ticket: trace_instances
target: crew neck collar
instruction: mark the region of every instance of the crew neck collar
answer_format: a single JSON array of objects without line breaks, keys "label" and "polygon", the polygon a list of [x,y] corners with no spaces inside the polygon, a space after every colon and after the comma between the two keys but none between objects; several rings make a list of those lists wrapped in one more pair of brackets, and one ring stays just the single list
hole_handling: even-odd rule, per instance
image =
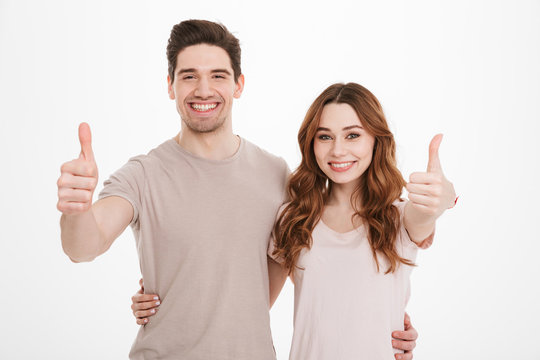
[{"label": "crew neck collar", "polygon": [[197,160],[203,162],[214,164],[226,164],[235,161],[240,155],[244,148],[245,144],[245,140],[237,135],[240,141],[238,148],[234,154],[224,159],[218,160],[208,159],[192,153],[187,150],[178,143],[175,138],[171,138],[168,142],[179,152],[184,155]]}]

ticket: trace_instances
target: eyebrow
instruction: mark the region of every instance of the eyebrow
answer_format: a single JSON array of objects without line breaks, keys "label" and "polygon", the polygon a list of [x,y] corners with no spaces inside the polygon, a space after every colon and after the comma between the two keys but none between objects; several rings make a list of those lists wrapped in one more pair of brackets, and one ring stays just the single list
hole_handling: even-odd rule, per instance
[{"label": "eyebrow", "polygon": [[[359,125],[352,125],[350,126],[345,127],[341,130],[345,131],[348,130],[355,128],[363,129],[363,127]],[[318,127],[317,130],[318,131],[332,131],[328,128],[322,127]]]},{"label": "eyebrow", "polygon": [[[197,69],[193,68],[189,68],[185,69],[181,69],[177,72],[177,76],[178,75],[185,73],[196,73],[197,71]],[[228,75],[231,75],[230,71],[226,69],[215,69],[211,70],[211,72],[212,74],[217,73],[224,73]]]}]

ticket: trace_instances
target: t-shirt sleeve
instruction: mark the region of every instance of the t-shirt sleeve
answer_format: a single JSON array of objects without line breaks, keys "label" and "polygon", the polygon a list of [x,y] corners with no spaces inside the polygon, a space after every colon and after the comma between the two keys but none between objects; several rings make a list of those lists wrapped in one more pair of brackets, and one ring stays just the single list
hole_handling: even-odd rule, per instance
[{"label": "t-shirt sleeve", "polygon": [[123,198],[130,202],[133,208],[134,212],[130,225],[137,228],[139,216],[142,206],[142,195],[144,190],[145,182],[144,170],[142,160],[142,156],[138,156],[130,159],[126,164],[110,176],[104,183],[104,187],[99,194],[99,200],[111,196],[118,196]]},{"label": "t-shirt sleeve", "polygon": [[408,200],[403,201],[397,201],[393,203],[398,209],[400,213],[400,221],[401,225],[399,237],[404,246],[411,246],[415,248],[426,249],[432,245],[434,237],[435,230],[426,238],[418,244],[412,241],[404,225],[404,210]]},{"label": "t-shirt sleeve", "polygon": [[[277,262],[281,264],[285,261],[284,260],[281,256],[275,255],[273,253],[275,249],[275,239],[272,233],[268,242],[268,244],[267,255],[271,258]],[[285,208],[288,203],[282,205],[278,211],[276,218],[276,222]]]},{"label": "t-shirt sleeve", "polygon": [[[282,159],[283,165],[283,186],[282,203],[285,203],[290,201],[288,194],[287,188],[288,186],[288,181],[290,177],[291,173],[291,171],[288,165],[284,159]],[[284,208],[280,208],[278,215],[280,214],[283,209]]]}]

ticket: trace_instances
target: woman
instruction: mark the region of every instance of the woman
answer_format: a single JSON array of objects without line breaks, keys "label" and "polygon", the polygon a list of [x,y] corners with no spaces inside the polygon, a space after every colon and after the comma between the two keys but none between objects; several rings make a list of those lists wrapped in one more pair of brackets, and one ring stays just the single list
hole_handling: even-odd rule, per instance
[{"label": "woman", "polygon": [[[392,348],[391,330],[403,328],[404,311],[409,295],[409,279],[418,248],[427,248],[432,242],[436,219],[456,201],[453,185],[444,178],[438,158],[438,149],[443,135],[436,135],[430,145],[430,154],[427,172],[412,173],[409,184],[405,182],[396,166],[395,143],[378,100],[366,88],[354,83],[331,85],[317,98],[308,111],[298,135],[303,160],[289,180],[288,191],[291,201],[280,208],[269,249],[269,274],[271,278],[270,303],[275,301],[287,277],[290,276],[295,286],[294,332],[289,359],[391,359],[398,350]],[[409,193],[409,201],[400,200],[404,185]]]}]

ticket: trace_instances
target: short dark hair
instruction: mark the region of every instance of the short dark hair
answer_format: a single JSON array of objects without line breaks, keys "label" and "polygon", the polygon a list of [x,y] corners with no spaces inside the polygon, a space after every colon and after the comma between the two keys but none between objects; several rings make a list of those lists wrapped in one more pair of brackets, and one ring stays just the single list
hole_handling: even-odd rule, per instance
[{"label": "short dark hair", "polygon": [[226,51],[229,56],[234,74],[235,83],[241,74],[241,51],[239,41],[224,25],[206,20],[187,20],[173,26],[167,46],[168,72],[170,77],[171,83],[174,81],[174,72],[176,68],[178,54],[184,49],[189,46],[201,44],[206,44],[220,47]]}]

